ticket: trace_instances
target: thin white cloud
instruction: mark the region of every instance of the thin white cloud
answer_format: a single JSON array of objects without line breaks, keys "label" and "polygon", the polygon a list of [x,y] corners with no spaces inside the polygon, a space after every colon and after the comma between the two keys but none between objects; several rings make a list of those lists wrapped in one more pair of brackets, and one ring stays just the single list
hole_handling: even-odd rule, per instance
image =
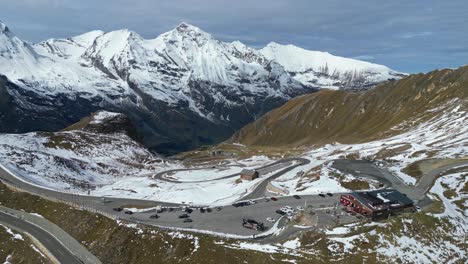
[{"label": "thin white cloud", "polygon": [[433,33],[429,31],[425,31],[423,32],[414,32],[402,34],[400,37],[401,38],[407,39],[419,37],[423,37],[432,35]]}]

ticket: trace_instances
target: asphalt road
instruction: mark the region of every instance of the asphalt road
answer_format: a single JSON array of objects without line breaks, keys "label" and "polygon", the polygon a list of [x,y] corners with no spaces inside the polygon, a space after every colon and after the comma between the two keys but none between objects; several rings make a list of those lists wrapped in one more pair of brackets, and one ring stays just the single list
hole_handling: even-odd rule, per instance
[{"label": "asphalt road", "polygon": [[[291,197],[279,197],[277,201],[267,201],[261,200],[256,204],[243,207],[223,206],[220,211],[214,210],[210,213],[202,213],[196,209],[190,216],[192,223],[183,223],[183,219],[177,218],[183,212],[179,211],[161,213],[159,219],[150,219],[149,216],[154,212],[140,212],[129,215],[122,212],[116,212],[111,208],[122,207],[153,207],[160,206],[180,208],[181,204],[144,200],[120,198],[105,198],[67,193],[63,193],[53,190],[46,189],[23,182],[7,172],[0,167],[0,179],[12,184],[26,191],[62,201],[70,202],[116,216],[122,219],[158,226],[204,230],[221,233],[247,236],[259,233],[242,227],[242,218],[248,218],[263,222],[270,227],[274,224],[266,222],[267,217],[278,219],[279,215],[274,212],[285,205],[293,207],[302,206],[306,203],[316,208],[325,207],[333,207],[339,200],[339,193],[332,196],[321,197],[317,195],[307,195],[298,200]],[[416,188],[406,185],[392,174],[383,168],[379,167],[368,161],[338,160],[334,162],[333,167],[360,177],[369,177],[380,181],[407,194],[411,199],[421,199],[435,178],[441,172],[457,165],[452,165],[448,167],[432,171],[422,179]],[[309,163],[307,159],[284,159],[258,169],[278,169],[274,166],[281,164],[291,164],[292,161],[297,163],[287,167],[263,180],[252,193],[245,196],[241,200],[256,199],[264,196],[268,182],[297,167]],[[331,221],[325,217],[321,221]],[[325,225],[328,223],[318,223],[318,225]]]},{"label": "asphalt road", "polygon": [[[154,207],[159,206],[180,208],[183,204],[170,203],[146,200],[119,198],[107,198],[60,192],[55,190],[47,189],[20,180],[0,166],[0,179],[6,182],[31,193],[40,195],[49,199],[74,203],[84,207],[92,208],[104,213],[114,215],[122,219],[166,227],[179,227],[210,231],[229,234],[242,235],[247,235],[258,234],[258,232],[241,227],[243,217],[254,219],[265,223],[267,217],[275,217],[275,210],[280,208],[285,205],[293,207],[303,205],[304,200],[298,200],[291,197],[281,197],[278,202],[260,203],[249,206],[236,208],[231,205],[223,206],[221,210],[203,214],[198,211],[194,212],[191,218],[195,221],[191,223],[183,223],[176,212],[166,213],[161,214],[161,218],[156,220],[149,219],[150,213],[137,213],[130,215],[120,212],[113,211],[113,208],[120,207]],[[297,163],[271,176],[263,181],[256,189],[262,190],[249,198],[255,198],[262,197],[264,192],[264,188],[269,180],[280,176],[298,166],[308,163],[309,161],[305,159],[285,159],[270,164],[257,169],[277,169],[277,165],[284,163],[285,164],[291,165],[294,160]],[[329,206],[336,202],[336,197],[329,197],[323,198],[316,195],[307,197],[313,204],[315,200],[320,201],[320,205]]]},{"label": "asphalt road", "polygon": [[4,223],[10,226],[17,231],[22,233],[27,232],[35,238],[61,263],[74,264],[83,263],[77,258],[64,246],[53,236],[46,231],[34,225],[19,218],[0,212],[0,223]]},{"label": "asphalt road", "polygon": [[[240,172],[238,173],[228,175],[216,178],[211,180],[191,181],[182,181],[165,177],[169,174],[175,173],[183,171],[204,170],[209,169],[213,169],[213,167],[201,167],[199,168],[179,169],[175,169],[161,172],[153,175],[152,178],[158,180],[165,181],[173,183],[194,183],[207,182],[226,179],[236,177],[240,177]],[[261,167],[256,168],[260,176],[265,175],[273,171],[287,167],[292,165],[293,162],[299,162],[299,166],[304,165],[310,163],[310,161],[306,159],[300,158],[286,158],[288,159],[283,159],[266,165]],[[221,167],[218,164],[217,168]]]},{"label": "asphalt road", "polygon": [[335,160],[331,166],[343,172],[348,173],[356,177],[367,177],[376,180],[405,194],[413,200],[418,201],[425,200],[426,194],[431,187],[438,176],[442,173],[448,170],[461,166],[468,165],[468,161],[463,161],[434,169],[425,174],[421,178],[413,187],[406,184],[400,179],[387,170],[382,167],[378,166],[372,161],[356,160]]}]

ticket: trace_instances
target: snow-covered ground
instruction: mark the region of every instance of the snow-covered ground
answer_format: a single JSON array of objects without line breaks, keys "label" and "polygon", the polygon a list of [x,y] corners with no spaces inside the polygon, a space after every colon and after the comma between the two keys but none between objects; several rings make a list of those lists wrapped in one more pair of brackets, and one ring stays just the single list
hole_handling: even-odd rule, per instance
[{"label": "snow-covered ground", "polygon": [[[152,178],[153,174],[168,170],[185,168],[182,163],[164,161],[155,156],[123,134],[96,135],[85,132],[61,132],[54,136],[72,138],[70,145],[63,146],[56,142],[50,134],[34,133],[19,135],[0,135],[0,158],[3,164],[22,177],[37,184],[62,190],[72,190],[78,192],[86,192],[88,183],[94,195],[147,199],[171,202],[179,202],[220,205],[230,203],[245,195],[274,172],[253,181],[240,181],[237,177],[222,179],[218,178],[240,172],[244,168],[252,169],[264,166],[275,161],[265,156],[257,156],[242,160],[231,159],[219,166],[178,172],[167,176],[185,183],[174,183]],[[324,192],[343,192],[347,190],[332,175],[329,162],[333,160],[348,157],[367,159],[376,159],[383,158],[393,161],[385,165],[405,182],[414,183],[415,179],[403,173],[401,169],[414,162],[425,158],[454,158],[467,157],[468,151],[468,115],[458,107],[454,107],[445,113],[419,125],[404,133],[377,141],[351,145],[335,143],[312,149],[301,156],[310,160],[310,164],[293,169],[270,183],[274,186],[283,189],[286,193],[303,195]],[[314,180],[306,174],[312,168],[320,177]],[[299,175],[301,171],[306,172],[304,177]],[[381,157],[385,151],[385,157]]]}]

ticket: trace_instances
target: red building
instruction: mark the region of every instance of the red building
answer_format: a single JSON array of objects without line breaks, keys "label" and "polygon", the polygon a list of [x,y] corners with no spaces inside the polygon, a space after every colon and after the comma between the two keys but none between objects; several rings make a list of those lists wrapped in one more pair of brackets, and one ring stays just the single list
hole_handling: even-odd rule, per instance
[{"label": "red building", "polygon": [[340,200],[341,205],[345,206],[349,211],[353,211],[362,215],[370,218],[373,220],[387,219],[390,214],[394,214],[408,210],[412,210],[414,205],[413,201],[403,194],[393,189],[383,189],[369,192],[357,192],[341,195]]}]

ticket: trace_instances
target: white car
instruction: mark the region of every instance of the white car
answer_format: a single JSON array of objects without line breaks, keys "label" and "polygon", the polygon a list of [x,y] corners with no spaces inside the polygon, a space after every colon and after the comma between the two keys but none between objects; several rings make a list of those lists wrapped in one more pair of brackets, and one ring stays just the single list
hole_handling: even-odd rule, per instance
[{"label": "white car", "polygon": [[304,211],[304,208],[302,206],[298,206],[295,208],[299,211]]},{"label": "white car", "polygon": [[275,222],[275,219],[271,218],[272,217],[268,217],[265,219],[269,222]]},{"label": "white car", "polygon": [[252,200],[247,201],[251,204],[255,204],[256,202],[253,200]]},{"label": "white car", "polygon": [[294,209],[293,208],[289,206],[285,206],[284,208],[290,210]]}]

